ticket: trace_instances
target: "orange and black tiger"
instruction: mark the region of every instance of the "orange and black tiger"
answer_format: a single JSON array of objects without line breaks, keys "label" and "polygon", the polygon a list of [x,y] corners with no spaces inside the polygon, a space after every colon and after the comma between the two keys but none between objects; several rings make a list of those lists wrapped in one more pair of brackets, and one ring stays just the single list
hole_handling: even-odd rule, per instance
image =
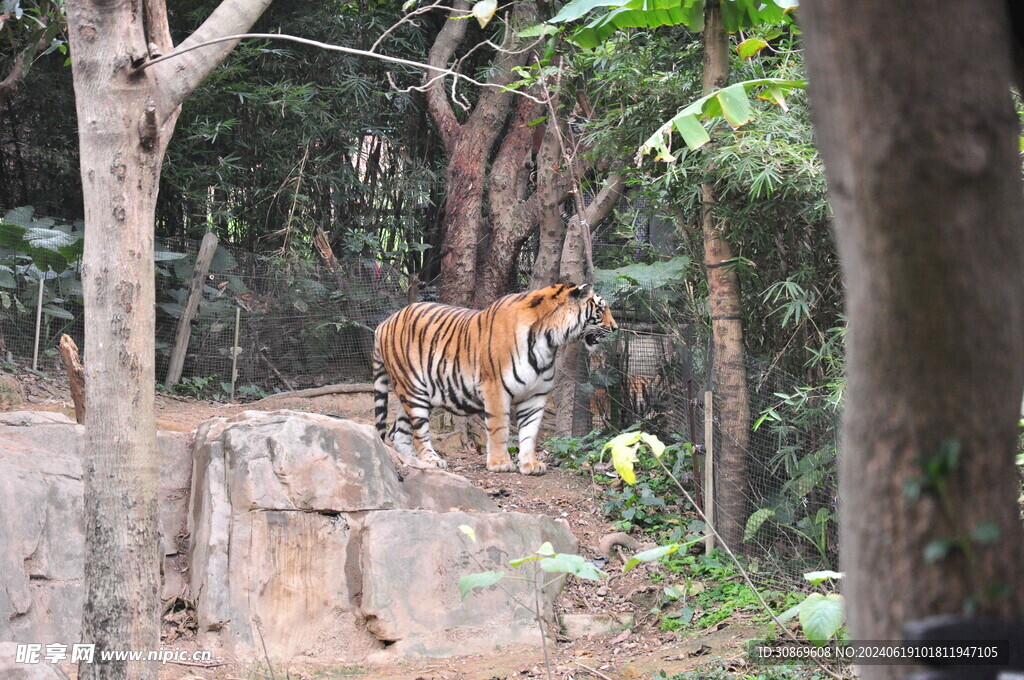
[{"label": "orange and black tiger", "polygon": [[376,425],[382,440],[386,435],[388,387],[392,383],[401,407],[391,433],[397,450],[443,468],[448,465],[437,455],[430,441],[429,418],[431,409],[438,406],[460,415],[483,414],[487,431],[487,470],[498,472],[515,471],[507,447],[510,419],[514,413],[519,432],[518,470],[524,474],[543,474],[547,467],[536,458],[536,439],[547,399],[555,380],[555,356],[557,348],[581,339],[589,351],[596,348],[600,340],[618,328],[606,302],[588,285],[563,284],[501,298],[481,311],[430,303],[411,304],[382,322],[375,332],[373,359]]}]

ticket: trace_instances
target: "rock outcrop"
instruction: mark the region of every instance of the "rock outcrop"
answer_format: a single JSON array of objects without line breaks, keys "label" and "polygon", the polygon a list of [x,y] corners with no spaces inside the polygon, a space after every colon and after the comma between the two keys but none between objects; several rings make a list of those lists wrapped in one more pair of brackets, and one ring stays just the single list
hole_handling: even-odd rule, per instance
[{"label": "rock outcrop", "polygon": [[[81,444],[84,428],[58,412],[0,412],[0,521],[0,640],[71,644],[79,641],[84,591],[84,522]],[[164,550],[165,596],[169,590],[178,595],[184,585],[174,562],[181,559],[178,536],[185,532],[190,452],[188,435],[159,433],[158,446],[162,474],[159,494],[161,541]]]},{"label": "rock outcrop", "polygon": [[[543,517],[499,512],[490,499],[462,478],[442,471],[409,470],[402,477],[372,427],[313,414],[250,411],[229,419],[214,419],[201,426],[196,437],[190,529],[193,547],[190,562],[191,595],[196,600],[200,647],[218,647],[235,658],[262,658],[264,644],[271,659],[285,661],[305,657],[358,661],[372,655],[439,656],[468,653],[511,642],[540,641],[533,615],[496,586],[461,600],[458,589],[459,577],[471,572],[507,568],[508,560],[531,553],[547,540],[560,552],[576,552],[576,540],[567,529]],[[522,601],[533,602],[533,592],[519,580],[502,584]],[[470,545],[458,529],[463,523],[474,528],[479,542]],[[543,606],[549,616],[555,585],[543,592]]]},{"label": "rock outcrop", "polygon": [[[398,656],[447,656],[491,649],[497,644],[541,641],[532,612],[514,601],[534,603],[533,586],[510,579],[460,598],[458,582],[466,573],[508,569],[509,560],[531,554],[546,541],[559,552],[576,552],[577,542],[567,528],[544,517],[500,512],[488,496],[461,477],[442,471],[395,466],[396,453],[382,444],[372,427],[334,418],[288,411],[250,412],[228,419],[216,418],[199,427],[193,451],[188,434],[159,433],[160,466],[159,524],[164,566],[163,599],[179,597],[195,602],[200,646],[239,660],[263,660],[265,650],[274,662],[388,660]],[[84,428],[59,413],[0,412],[0,641],[73,644],[80,641],[83,596],[84,530],[81,442]],[[542,613],[549,618],[558,582],[542,591]],[[474,528],[476,543],[458,530],[463,524]]]}]

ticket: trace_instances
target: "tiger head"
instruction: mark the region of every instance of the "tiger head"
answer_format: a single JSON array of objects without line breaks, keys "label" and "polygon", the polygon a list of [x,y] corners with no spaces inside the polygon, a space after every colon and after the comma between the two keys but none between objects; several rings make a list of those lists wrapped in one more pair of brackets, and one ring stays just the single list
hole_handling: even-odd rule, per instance
[{"label": "tiger head", "polygon": [[617,324],[613,317],[608,303],[600,296],[596,294],[590,284],[583,284],[572,289],[569,293],[569,298],[579,305],[579,316],[581,323],[581,328],[579,335],[586,349],[592,352],[596,350],[602,340],[618,329]]}]

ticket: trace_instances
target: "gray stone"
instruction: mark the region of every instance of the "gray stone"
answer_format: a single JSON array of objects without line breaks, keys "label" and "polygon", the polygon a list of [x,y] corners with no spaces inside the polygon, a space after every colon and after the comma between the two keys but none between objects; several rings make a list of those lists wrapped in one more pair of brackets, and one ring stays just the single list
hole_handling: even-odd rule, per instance
[{"label": "gray stone", "polygon": [[476,487],[465,478],[436,468],[432,466],[430,470],[412,469],[403,472],[405,489],[408,495],[408,508],[442,512],[457,510],[483,512],[495,512],[500,509],[485,492]]},{"label": "gray stone", "polygon": [[[556,552],[575,553],[578,547],[577,539],[564,527],[544,517],[515,513],[434,513],[423,511],[395,510],[368,514],[365,520],[362,537],[362,590],[361,611],[371,632],[389,644],[388,652],[397,655],[440,657],[486,651],[498,644],[525,642],[540,644],[540,634],[533,613],[516,602],[534,603],[534,585],[510,579],[460,598],[458,583],[463,575],[484,571],[503,571],[525,576],[537,573],[530,563],[514,571],[507,564],[515,558],[531,555],[546,541],[551,542]],[[553,599],[561,585],[559,580],[543,590],[541,600],[544,618],[550,618]],[[472,543],[458,528],[466,524],[474,530],[477,541]],[[552,576],[542,571],[538,576],[544,582]]]},{"label": "gray stone", "polygon": [[[0,642],[0,678],[7,680],[67,680],[68,677],[57,664],[46,661],[43,657],[38,663],[18,663],[16,654],[18,643],[14,642]],[[44,645],[43,651],[45,651],[45,643],[39,643]],[[67,650],[70,655],[70,645]]]},{"label": "gray stone", "polygon": [[[50,642],[71,643],[79,640],[84,592],[84,518],[81,444],[84,428],[63,416],[47,412],[12,412],[0,419],[0,502],[0,639],[28,642]],[[166,500],[187,491],[188,483],[168,471],[183,466],[188,476],[188,436],[161,432],[157,439],[163,477],[160,482],[161,542],[172,546],[187,517],[187,507],[182,498]],[[181,579],[168,566],[174,554],[169,552],[164,571],[180,593]]]},{"label": "gray stone", "polygon": [[[481,543],[468,548],[489,568],[534,551],[546,540],[562,552],[575,552],[576,540],[567,529],[542,517],[498,512],[489,497],[462,478],[439,470],[404,469],[399,477],[393,452],[382,445],[373,427],[317,415],[291,412],[246,412],[227,420],[218,418],[203,424],[197,433],[191,511],[190,595],[196,600],[200,647],[219,650],[237,659],[262,659],[264,643],[271,660],[289,661],[326,655],[354,662],[377,656],[444,656],[516,642],[540,643],[539,633],[529,611],[514,607],[496,587],[462,602],[457,589],[460,576],[480,568],[470,567],[470,554],[459,538],[459,524],[474,526]],[[548,616],[558,583],[545,589],[543,605]],[[479,512],[446,512],[455,507]]]}]

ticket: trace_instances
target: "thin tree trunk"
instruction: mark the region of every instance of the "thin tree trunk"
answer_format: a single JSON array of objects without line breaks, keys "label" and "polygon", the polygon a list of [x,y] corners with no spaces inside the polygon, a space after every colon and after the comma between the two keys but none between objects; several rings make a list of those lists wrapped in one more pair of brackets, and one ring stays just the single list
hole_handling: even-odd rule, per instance
[{"label": "thin tree trunk", "polygon": [[[1019,478],[1014,463],[1024,377],[1021,358],[1024,347],[1024,219],[1016,118],[1009,90],[1014,76],[1006,3],[992,0],[963,4],[916,0],[895,4],[878,0],[821,0],[802,6],[816,131],[825,163],[835,217],[835,234],[846,280],[848,380],[840,471],[841,541],[851,638],[898,639],[906,622],[935,614],[1021,619],[1024,604],[1024,542],[1018,512]],[[864,666],[864,678],[903,678],[910,669],[903,666]],[[925,472],[945,460],[950,469]]]},{"label": "thin tree trunk", "polygon": [[[147,37],[138,3],[70,0],[67,9],[80,146],[86,230],[83,260],[83,293],[85,308],[86,400],[89,416],[85,428],[85,514],[86,540],[83,639],[96,645],[97,658],[104,650],[156,650],[159,644],[159,545],[157,531],[157,471],[154,402],[154,216],[162,159],[176,121],[179,103],[234,47],[227,42],[142,71],[136,69],[148,59]],[[270,0],[226,0],[189,40],[242,33],[262,12]],[[158,665],[149,662],[100,661],[80,664],[80,678],[157,678]],[[154,0],[148,3],[149,41],[170,47],[164,3]]]},{"label": "thin tree trunk", "polygon": [[[600,224],[611,212],[618,200],[624,187],[624,179],[614,172],[608,179],[606,184],[584,212],[582,221],[579,215],[572,217],[567,228],[560,266],[560,281],[579,283],[593,281],[591,242],[584,230]],[[572,343],[559,351],[556,357],[556,384],[552,397],[556,415],[554,428],[557,435],[571,434],[575,409],[576,387],[581,378],[579,374],[579,355],[581,351],[579,343]]]},{"label": "thin tree trunk", "polygon": [[[707,273],[712,331],[713,382],[721,439],[716,448],[715,476],[717,530],[732,550],[741,550],[748,511],[748,448],[751,424],[747,388],[739,277],[728,265],[734,255],[726,238],[727,228],[724,222],[715,219],[713,212],[715,198],[712,185],[705,183],[701,185],[703,205],[702,214],[705,262]],[[705,0],[703,93],[707,94],[724,86],[728,77],[728,37],[723,25],[719,0]]]}]

